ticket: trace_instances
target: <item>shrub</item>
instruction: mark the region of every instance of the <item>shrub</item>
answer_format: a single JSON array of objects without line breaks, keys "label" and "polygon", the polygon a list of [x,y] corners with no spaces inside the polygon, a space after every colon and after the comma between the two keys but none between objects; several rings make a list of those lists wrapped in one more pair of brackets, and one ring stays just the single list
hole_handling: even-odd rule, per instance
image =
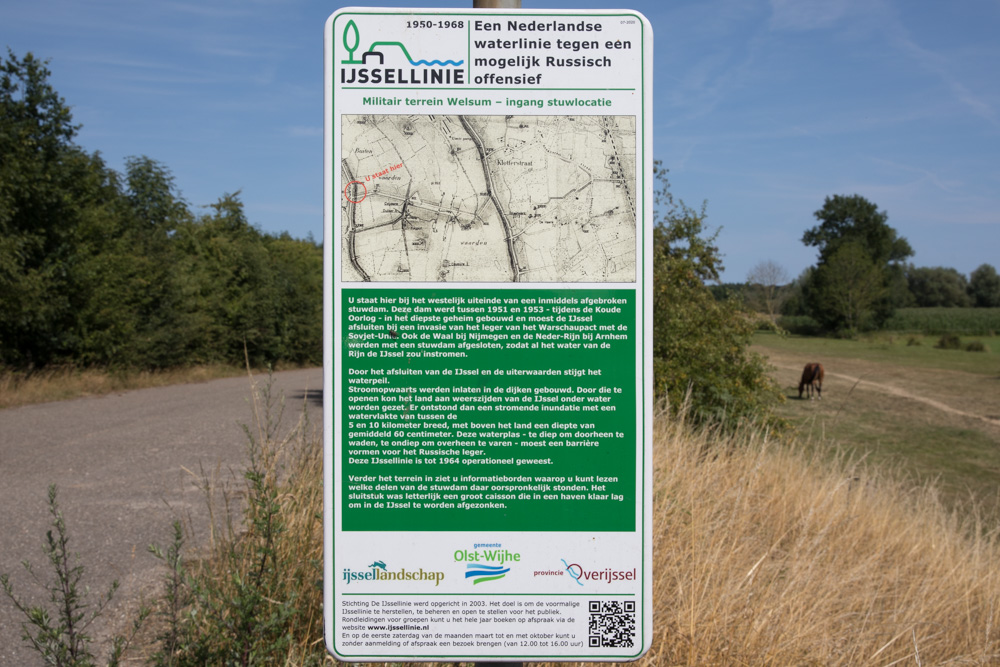
[{"label": "shrub", "polygon": [[[87,666],[95,664],[95,657],[89,648],[93,640],[89,632],[93,623],[103,615],[119,586],[117,579],[112,583],[108,591],[95,602],[90,602],[89,587],[79,586],[86,569],[68,549],[69,538],[65,522],[57,502],[57,488],[51,484],[48,491],[49,512],[52,517],[52,529],[47,532],[45,551],[53,578],[44,585],[53,608],[30,605],[16,595],[8,574],[0,575],[0,580],[4,593],[26,620],[22,623],[23,637],[48,665]],[[129,634],[113,637],[108,665],[119,665],[122,657],[149,614],[148,608],[142,607],[133,622]],[[31,576],[38,580],[29,561],[23,561],[24,567]]]},{"label": "shrub", "polygon": [[935,347],[940,349],[951,350],[956,350],[961,349],[961,342],[959,336],[955,334],[949,333],[941,336],[938,341]]},{"label": "shrub", "polygon": [[814,319],[807,315],[784,315],[778,319],[778,326],[792,334],[807,336],[817,336],[822,333],[822,329],[819,323]]},{"label": "shrub", "polygon": [[987,352],[988,350],[987,346],[981,341],[975,340],[977,341],[971,341],[965,344],[963,348],[965,351],[974,352]]}]

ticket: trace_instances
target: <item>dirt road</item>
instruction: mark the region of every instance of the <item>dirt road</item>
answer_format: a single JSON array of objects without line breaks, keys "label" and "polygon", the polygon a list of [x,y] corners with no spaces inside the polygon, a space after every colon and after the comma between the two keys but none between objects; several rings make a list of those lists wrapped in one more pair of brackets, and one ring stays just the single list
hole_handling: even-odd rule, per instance
[{"label": "dirt road", "polygon": [[[204,545],[209,540],[207,503],[199,485],[199,470],[217,476],[220,481],[239,478],[247,441],[240,425],[252,423],[250,380],[246,376],[197,384],[140,390],[114,395],[0,410],[0,573],[10,573],[16,592],[31,602],[44,602],[44,592],[34,585],[20,563],[29,559],[39,574],[48,577],[42,545],[51,522],[46,503],[48,485],[57,484],[59,502],[68,527],[71,551],[78,554],[86,570],[83,582],[94,594],[105,591],[116,578],[122,586],[109,612],[110,620],[121,620],[138,598],[155,592],[162,569],[146,549],[150,543],[169,544],[174,519],[182,519],[189,530],[189,544]],[[284,428],[293,427],[304,407],[317,431],[322,425],[322,369],[276,372],[273,389],[286,397]],[[7,597],[0,595],[0,665],[42,664],[20,641],[21,623]],[[102,622],[96,623],[92,634],[101,635]]]},{"label": "dirt road", "polygon": [[[1000,426],[1000,418],[971,412],[953,407],[939,400],[915,393],[903,387],[883,382],[876,381],[869,376],[870,372],[863,373],[859,376],[827,371],[825,375],[827,382],[831,379],[839,379],[853,386],[861,386],[902,398],[919,402],[934,409],[958,416],[979,420],[991,426]],[[802,372],[798,363],[775,358],[773,354],[770,363],[783,372],[793,374]]]},{"label": "dirt road", "polygon": [[[879,363],[857,359],[837,358],[826,360],[826,380],[824,384],[824,401],[846,401],[854,392],[873,391],[903,399],[923,410],[930,409],[964,421],[969,425],[987,431],[995,437],[1000,435],[1000,394],[997,390],[997,378],[989,375],[979,375],[966,372]],[[777,370],[776,377],[789,397],[796,397],[795,391],[803,365],[801,355],[770,349],[758,349]]]}]

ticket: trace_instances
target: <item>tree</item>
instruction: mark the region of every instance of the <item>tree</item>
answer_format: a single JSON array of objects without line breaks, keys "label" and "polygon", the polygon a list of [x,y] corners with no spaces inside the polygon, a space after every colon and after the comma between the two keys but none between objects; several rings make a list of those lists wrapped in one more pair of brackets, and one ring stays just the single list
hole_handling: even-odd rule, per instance
[{"label": "tree", "polygon": [[847,196],[835,195],[825,199],[824,206],[813,214],[821,223],[806,231],[802,240],[805,245],[819,248],[819,263],[823,264],[835,253],[840,244],[853,240],[860,241],[874,263],[881,266],[893,262],[900,262],[913,255],[913,251],[906,239],[898,236],[896,231],[887,224],[888,216],[885,211],[879,211],[875,204],[858,195]]},{"label": "tree", "polygon": [[187,204],[177,191],[172,173],[166,166],[146,156],[126,158],[126,188],[125,196],[129,204],[133,228],[144,232],[159,241],[166,239],[174,232],[180,223],[190,217]]},{"label": "tree", "polygon": [[78,317],[81,330],[75,361],[87,365],[149,368],[164,368],[183,362],[185,341],[178,327],[183,311],[179,281],[178,262],[172,238],[175,229],[191,217],[186,204],[177,192],[169,168],[144,156],[127,158],[125,175],[117,178],[117,194],[112,207],[107,207],[97,221],[83,229],[76,251],[79,271],[78,283],[84,297],[78,308]]},{"label": "tree", "polygon": [[842,330],[851,333],[862,329],[871,313],[874,304],[884,296],[887,290],[883,273],[877,265],[873,263],[866,249],[860,241],[854,240],[841,244],[818,273],[814,287],[816,294],[814,300],[820,304],[824,313],[842,323]]},{"label": "tree", "polygon": [[781,305],[780,311],[782,315],[791,316],[809,316],[808,304],[810,300],[808,292],[813,282],[813,275],[815,271],[815,267],[810,266],[805,269],[788,285],[787,296],[783,301]]},{"label": "tree", "polygon": [[906,274],[909,290],[917,307],[965,307],[970,305],[971,300],[968,294],[968,282],[963,274],[959,273],[956,269],[943,267],[911,267],[906,270]]},{"label": "tree", "polygon": [[747,283],[752,305],[760,311],[767,313],[773,324],[775,322],[786,293],[781,289],[790,281],[787,271],[779,264],[771,260],[764,260],[755,265],[747,274]]},{"label": "tree", "polygon": [[653,171],[658,182],[654,234],[654,379],[657,395],[665,398],[674,410],[689,401],[689,416],[698,421],[711,421],[731,426],[746,420],[773,421],[771,410],[781,399],[781,392],[769,376],[764,358],[749,350],[755,326],[736,300],[716,301],[705,283],[717,279],[722,268],[720,253],[715,243],[718,231],[708,236],[705,231],[705,210],[695,211],[672,199],[665,170],[657,163]]},{"label": "tree", "polygon": [[190,342],[185,354],[197,361],[218,361],[240,364],[246,351],[253,366],[282,359],[280,340],[279,303],[274,265],[264,235],[247,220],[238,192],[224,195],[211,206],[212,213],[182,225],[177,231],[176,240],[185,310],[182,328],[187,331],[184,338]]},{"label": "tree", "polygon": [[982,264],[970,274],[969,287],[969,293],[975,307],[1000,307],[1000,279],[995,268],[988,264]]},{"label": "tree", "polygon": [[[909,243],[887,224],[888,215],[873,203],[858,195],[846,196],[836,195],[825,199],[824,206],[814,214],[820,224],[805,231],[802,240],[805,245],[817,247],[819,254],[817,266],[810,278],[812,283],[804,293],[808,298],[807,305],[813,318],[827,329],[850,329],[869,324],[877,326],[890,317],[901,292],[903,273],[901,262],[914,253]],[[866,256],[872,270],[866,267],[859,279],[865,286],[877,281],[881,289],[865,288],[864,294],[873,296],[859,301],[856,281],[843,282],[850,277],[842,268],[848,264],[860,268],[859,264]],[[838,258],[836,270],[832,270],[830,264],[844,246],[852,247]],[[853,290],[851,295],[835,296],[837,290]],[[835,303],[849,303],[855,306],[833,307]],[[861,313],[855,309],[861,302],[865,304]],[[848,312],[853,325],[847,321]]]},{"label": "tree", "polygon": [[212,207],[213,213],[195,218],[178,192],[169,168],[147,157],[128,157],[123,175],[106,166],[99,153],[88,154],[73,143],[77,130],[67,105],[48,82],[49,69],[30,54],[18,59],[11,51],[0,65],[0,364],[28,369],[54,363],[123,368],[156,368],[217,361],[243,364],[245,347],[254,365],[286,359],[314,363],[322,357],[322,251],[314,242],[264,235],[247,221],[238,194],[224,196]]},{"label": "tree", "polygon": [[77,343],[76,309],[81,299],[75,284],[76,268],[72,260],[77,248],[81,226],[95,220],[116,195],[112,174],[97,154],[89,155],[72,143],[79,127],[73,123],[69,107],[48,82],[50,70],[30,53],[19,59],[9,48],[7,57],[0,65],[0,362],[24,366],[39,365],[70,353]]},{"label": "tree", "polygon": [[323,260],[322,247],[310,240],[294,240],[286,233],[276,237],[269,237],[266,242],[274,269],[279,343],[282,358],[298,363],[322,363],[323,317]]}]

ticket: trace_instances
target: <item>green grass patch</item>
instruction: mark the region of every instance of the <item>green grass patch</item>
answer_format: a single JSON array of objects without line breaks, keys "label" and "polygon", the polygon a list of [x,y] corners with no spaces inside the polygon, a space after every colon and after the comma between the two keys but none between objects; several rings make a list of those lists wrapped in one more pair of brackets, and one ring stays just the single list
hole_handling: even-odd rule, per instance
[{"label": "green grass patch", "polygon": [[808,315],[792,316],[786,316],[779,317],[777,323],[779,327],[793,334],[809,336],[819,336],[822,332],[822,328],[817,321]]},{"label": "green grass patch", "polygon": [[[993,522],[1000,520],[997,491],[1000,487],[1000,422],[1000,354],[988,350],[1000,350],[999,337],[959,337],[944,347],[939,346],[942,335],[905,335],[882,333],[853,340],[791,336],[757,333],[753,349],[769,357],[776,377],[790,399],[778,408],[778,415],[791,423],[810,448],[835,457],[842,452],[919,484],[934,482],[947,506],[966,509],[970,500],[987,507]],[[816,360],[827,368],[822,401],[797,400],[797,382],[803,364]],[[981,352],[969,352],[972,341],[981,341]]]},{"label": "green grass patch", "polygon": [[[799,355],[804,363],[808,361],[823,361],[830,358],[846,358],[913,367],[956,370],[979,374],[994,375],[1000,374],[1000,354],[994,351],[1000,350],[1000,336],[963,336],[959,338],[962,349],[944,349],[937,347],[940,335],[903,335],[883,332],[864,336],[853,340],[799,336],[793,335],[781,336],[768,332],[759,332],[754,335],[754,345],[781,352]],[[963,348],[976,340],[982,344],[982,351],[971,353]]]}]

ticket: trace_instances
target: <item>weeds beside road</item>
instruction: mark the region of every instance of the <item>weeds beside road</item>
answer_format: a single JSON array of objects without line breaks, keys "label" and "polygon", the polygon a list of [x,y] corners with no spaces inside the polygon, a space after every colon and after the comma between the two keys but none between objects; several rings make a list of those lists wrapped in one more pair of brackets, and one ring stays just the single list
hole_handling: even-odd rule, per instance
[{"label": "weeds beside road", "polygon": [[[0,410],[0,533],[5,537],[0,549],[0,573],[9,573],[16,586],[24,558],[40,565],[49,517],[46,511],[46,488],[55,483],[71,539],[70,548],[88,568],[84,583],[96,591],[106,591],[115,578],[122,586],[108,612],[124,627],[136,601],[157,594],[162,571],[157,561],[145,551],[150,544],[169,545],[174,520],[183,521],[190,556],[223,536],[209,529],[213,522],[225,527],[227,503],[220,489],[241,481],[246,459],[246,441],[239,425],[252,423],[246,370],[242,376],[191,385],[179,385]],[[284,392],[293,424],[305,403],[314,424],[320,425],[322,369],[310,369],[276,373],[276,389]],[[20,626],[11,606],[0,599],[0,665],[33,665],[20,639]],[[204,498],[206,485],[221,492],[215,501],[216,515],[211,517]],[[240,500],[230,493],[230,505],[234,511]],[[98,643],[107,639],[106,634],[94,633]]]},{"label": "weeds beside road", "polygon": [[93,369],[79,369],[68,367],[47,369],[31,372],[0,370],[0,409],[47,402],[60,401],[83,397],[101,396],[139,389],[205,382],[216,379],[246,376],[246,369],[231,365],[213,364],[150,372],[129,370],[117,371]]}]

